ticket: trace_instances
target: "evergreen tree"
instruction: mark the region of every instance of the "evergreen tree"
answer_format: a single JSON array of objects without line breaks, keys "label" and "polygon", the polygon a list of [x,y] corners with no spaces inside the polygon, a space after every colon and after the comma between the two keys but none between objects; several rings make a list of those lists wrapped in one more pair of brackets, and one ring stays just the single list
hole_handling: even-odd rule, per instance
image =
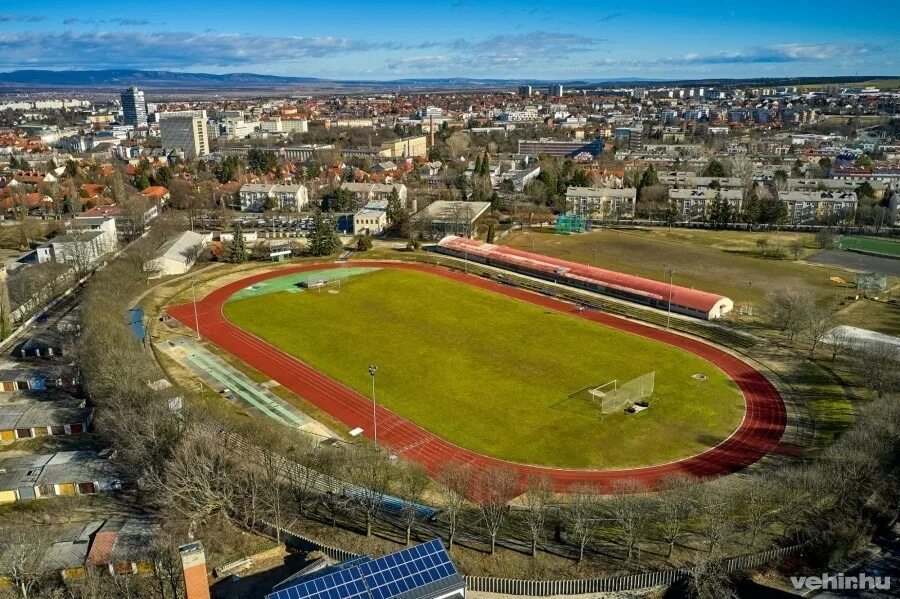
[{"label": "evergreen tree", "polygon": [[727,173],[724,165],[719,161],[713,158],[702,171],[700,176],[709,177],[726,177]]},{"label": "evergreen tree", "polygon": [[476,158],[473,171],[474,175],[480,175],[481,173],[482,165],[481,156],[479,153],[476,157]]},{"label": "evergreen tree", "polygon": [[339,250],[342,246],[335,224],[330,218],[326,218],[323,213],[317,212],[314,216],[313,225],[308,238],[308,253],[313,256],[323,256],[331,254]]},{"label": "evergreen tree", "polygon": [[486,151],[482,159],[481,168],[481,175],[488,175],[490,172],[490,158]]},{"label": "evergreen tree", "polygon": [[240,221],[235,221],[232,227],[233,238],[229,247],[228,256],[228,261],[232,263],[242,263],[246,261],[246,249],[245,242]]}]

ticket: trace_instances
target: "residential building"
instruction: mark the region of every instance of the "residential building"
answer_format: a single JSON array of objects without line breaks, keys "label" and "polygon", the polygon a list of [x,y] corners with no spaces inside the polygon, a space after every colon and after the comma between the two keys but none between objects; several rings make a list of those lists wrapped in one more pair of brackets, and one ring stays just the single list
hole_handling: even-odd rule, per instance
[{"label": "residential building", "polygon": [[794,190],[779,193],[779,200],[787,205],[788,216],[790,224],[837,224],[854,216],[859,199],[854,191],[802,191]]},{"label": "residential building", "polygon": [[548,95],[552,97],[562,97],[564,94],[564,88],[562,84],[551,84],[548,88]]},{"label": "residential building", "polygon": [[259,212],[264,211],[267,203],[271,200],[277,209],[285,211],[297,211],[308,205],[308,190],[304,185],[298,184],[244,184],[238,192],[238,201],[241,210]]},{"label": "residential building", "polygon": [[395,188],[401,204],[412,212],[415,212],[416,207],[414,201],[412,206],[408,206],[408,192],[406,186],[402,184],[358,183],[350,182],[345,182],[341,184],[341,188],[354,194],[358,203],[357,205],[379,200],[387,201]]},{"label": "residential building", "polygon": [[532,86],[528,85],[522,85],[524,86],[519,86],[518,90],[518,94],[523,97],[530,97],[533,93]]},{"label": "residential building", "polygon": [[614,135],[617,146],[625,149],[634,150],[641,148],[643,144],[643,129],[640,127],[621,127],[614,130]]},{"label": "residential building", "polygon": [[658,177],[659,183],[665,185],[673,187],[703,187],[718,186],[722,188],[728,188],[739,189],[744,187],[744,183],[742,179],[738,177],[703,177],[691,172],[679,171],[659,172]]},{"label": "residential building", "polygon": [[637,190],[633,188],[626,188],[620,189],[593,187],[581,187],[569,186],[566,192],[566,213],[580,216],[593,220],[601,220],[625,218],[634,218]]},{"label": "residential building", "polygon": [[209,144],[206,119],[199,117],[171,117],[160,120],[161,145],[165,149],[178,149],[182,151],[187,159],[192,159],[209,154]]},{"label": "residential building", "polygon": [[[36,248],[36,256],[39,263],[51,261],[70,264],[79,272],[84,272],[102,256],[109,251],[109,232],[101,228],[96,229],[80,230],[54,238],[50,241],[41,245]],[[112,221],[114,231],[114,221]]]},{"label": "residential building", "polygon": [[718,200],[725,200],[734,214],[738,213],[742,210],[743,189],[717,189],[706,187],[694,187],[692,188],[674,188],[669,190],[669,200],[674,203],[684,219],[688,221],[703,221],[709,216],[714,202]]},{"label": "residential building", "polygon": [[131,87],[121,92],[121,101],[123,113],[123,120],[125,124],[134,127],[145,127],[148,121],[147,114],[147,108],[143,91],[135,87]]}]

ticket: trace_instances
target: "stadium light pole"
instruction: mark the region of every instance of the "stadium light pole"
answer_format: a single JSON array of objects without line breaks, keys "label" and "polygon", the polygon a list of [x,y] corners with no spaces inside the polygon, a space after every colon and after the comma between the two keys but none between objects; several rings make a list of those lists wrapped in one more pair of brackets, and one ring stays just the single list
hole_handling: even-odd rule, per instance
[{"label": "stadium light pole", "polygon": [[371,377],[372,383],[372,395],[373,417],[373,439],[376,446],[377,446],[377,421],[376,410],[375,387],[375,380],[377,369],[377,365],[369,365],[368,370]]},{"label": "stadium light pole", "polygon": [[199,321],[197,306],[196,294],[195,287],[195,277],[191,276],[191,287],[193,300],[193,304],[195,320],[195,324],[197,336],[197,341],[201,340]]},{"label": "stadium light pole", "polygon": [[663,265],[670,278],[669,292],[667,314],[667,322],[666,329],[670,329],[671,307],[673,286],[673,282],[675,271],[674,269],[667,265]]}]

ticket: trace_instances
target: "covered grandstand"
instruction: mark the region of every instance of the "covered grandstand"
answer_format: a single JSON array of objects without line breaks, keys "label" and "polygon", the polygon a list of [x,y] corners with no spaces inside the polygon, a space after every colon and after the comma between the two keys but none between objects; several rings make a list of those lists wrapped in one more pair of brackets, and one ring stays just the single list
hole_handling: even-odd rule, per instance
[{"label": "covered grandstand", "polygon": [[664,310],[668,309],[671,301],[671,311],[706,320],[720,318],[732,310],[733,302],[727,297],[644,278],[524,251],[457,236],[447,236],[439,241],[436,250],[440,253],[469,260],[539,278]]}]

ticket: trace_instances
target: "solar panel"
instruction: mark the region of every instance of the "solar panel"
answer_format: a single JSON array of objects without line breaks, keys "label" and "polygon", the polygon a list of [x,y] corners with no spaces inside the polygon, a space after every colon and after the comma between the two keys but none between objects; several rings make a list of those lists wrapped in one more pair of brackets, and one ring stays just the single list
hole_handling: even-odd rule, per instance
[{"label": "solar panel", "polygon": [[377,559],[355,560],[344,563],[347,567],[320,577],[285,588],[267,595],[265,599],[389,599],[425,585],[447,578],[458,573],[439,538]]},{"label": "solar panel", "polygon": [[376,559],[361,565],[360,569],[373,599],[388,599],[424,585],[446,578],[457,572],[440,540],[435,540]]}]

